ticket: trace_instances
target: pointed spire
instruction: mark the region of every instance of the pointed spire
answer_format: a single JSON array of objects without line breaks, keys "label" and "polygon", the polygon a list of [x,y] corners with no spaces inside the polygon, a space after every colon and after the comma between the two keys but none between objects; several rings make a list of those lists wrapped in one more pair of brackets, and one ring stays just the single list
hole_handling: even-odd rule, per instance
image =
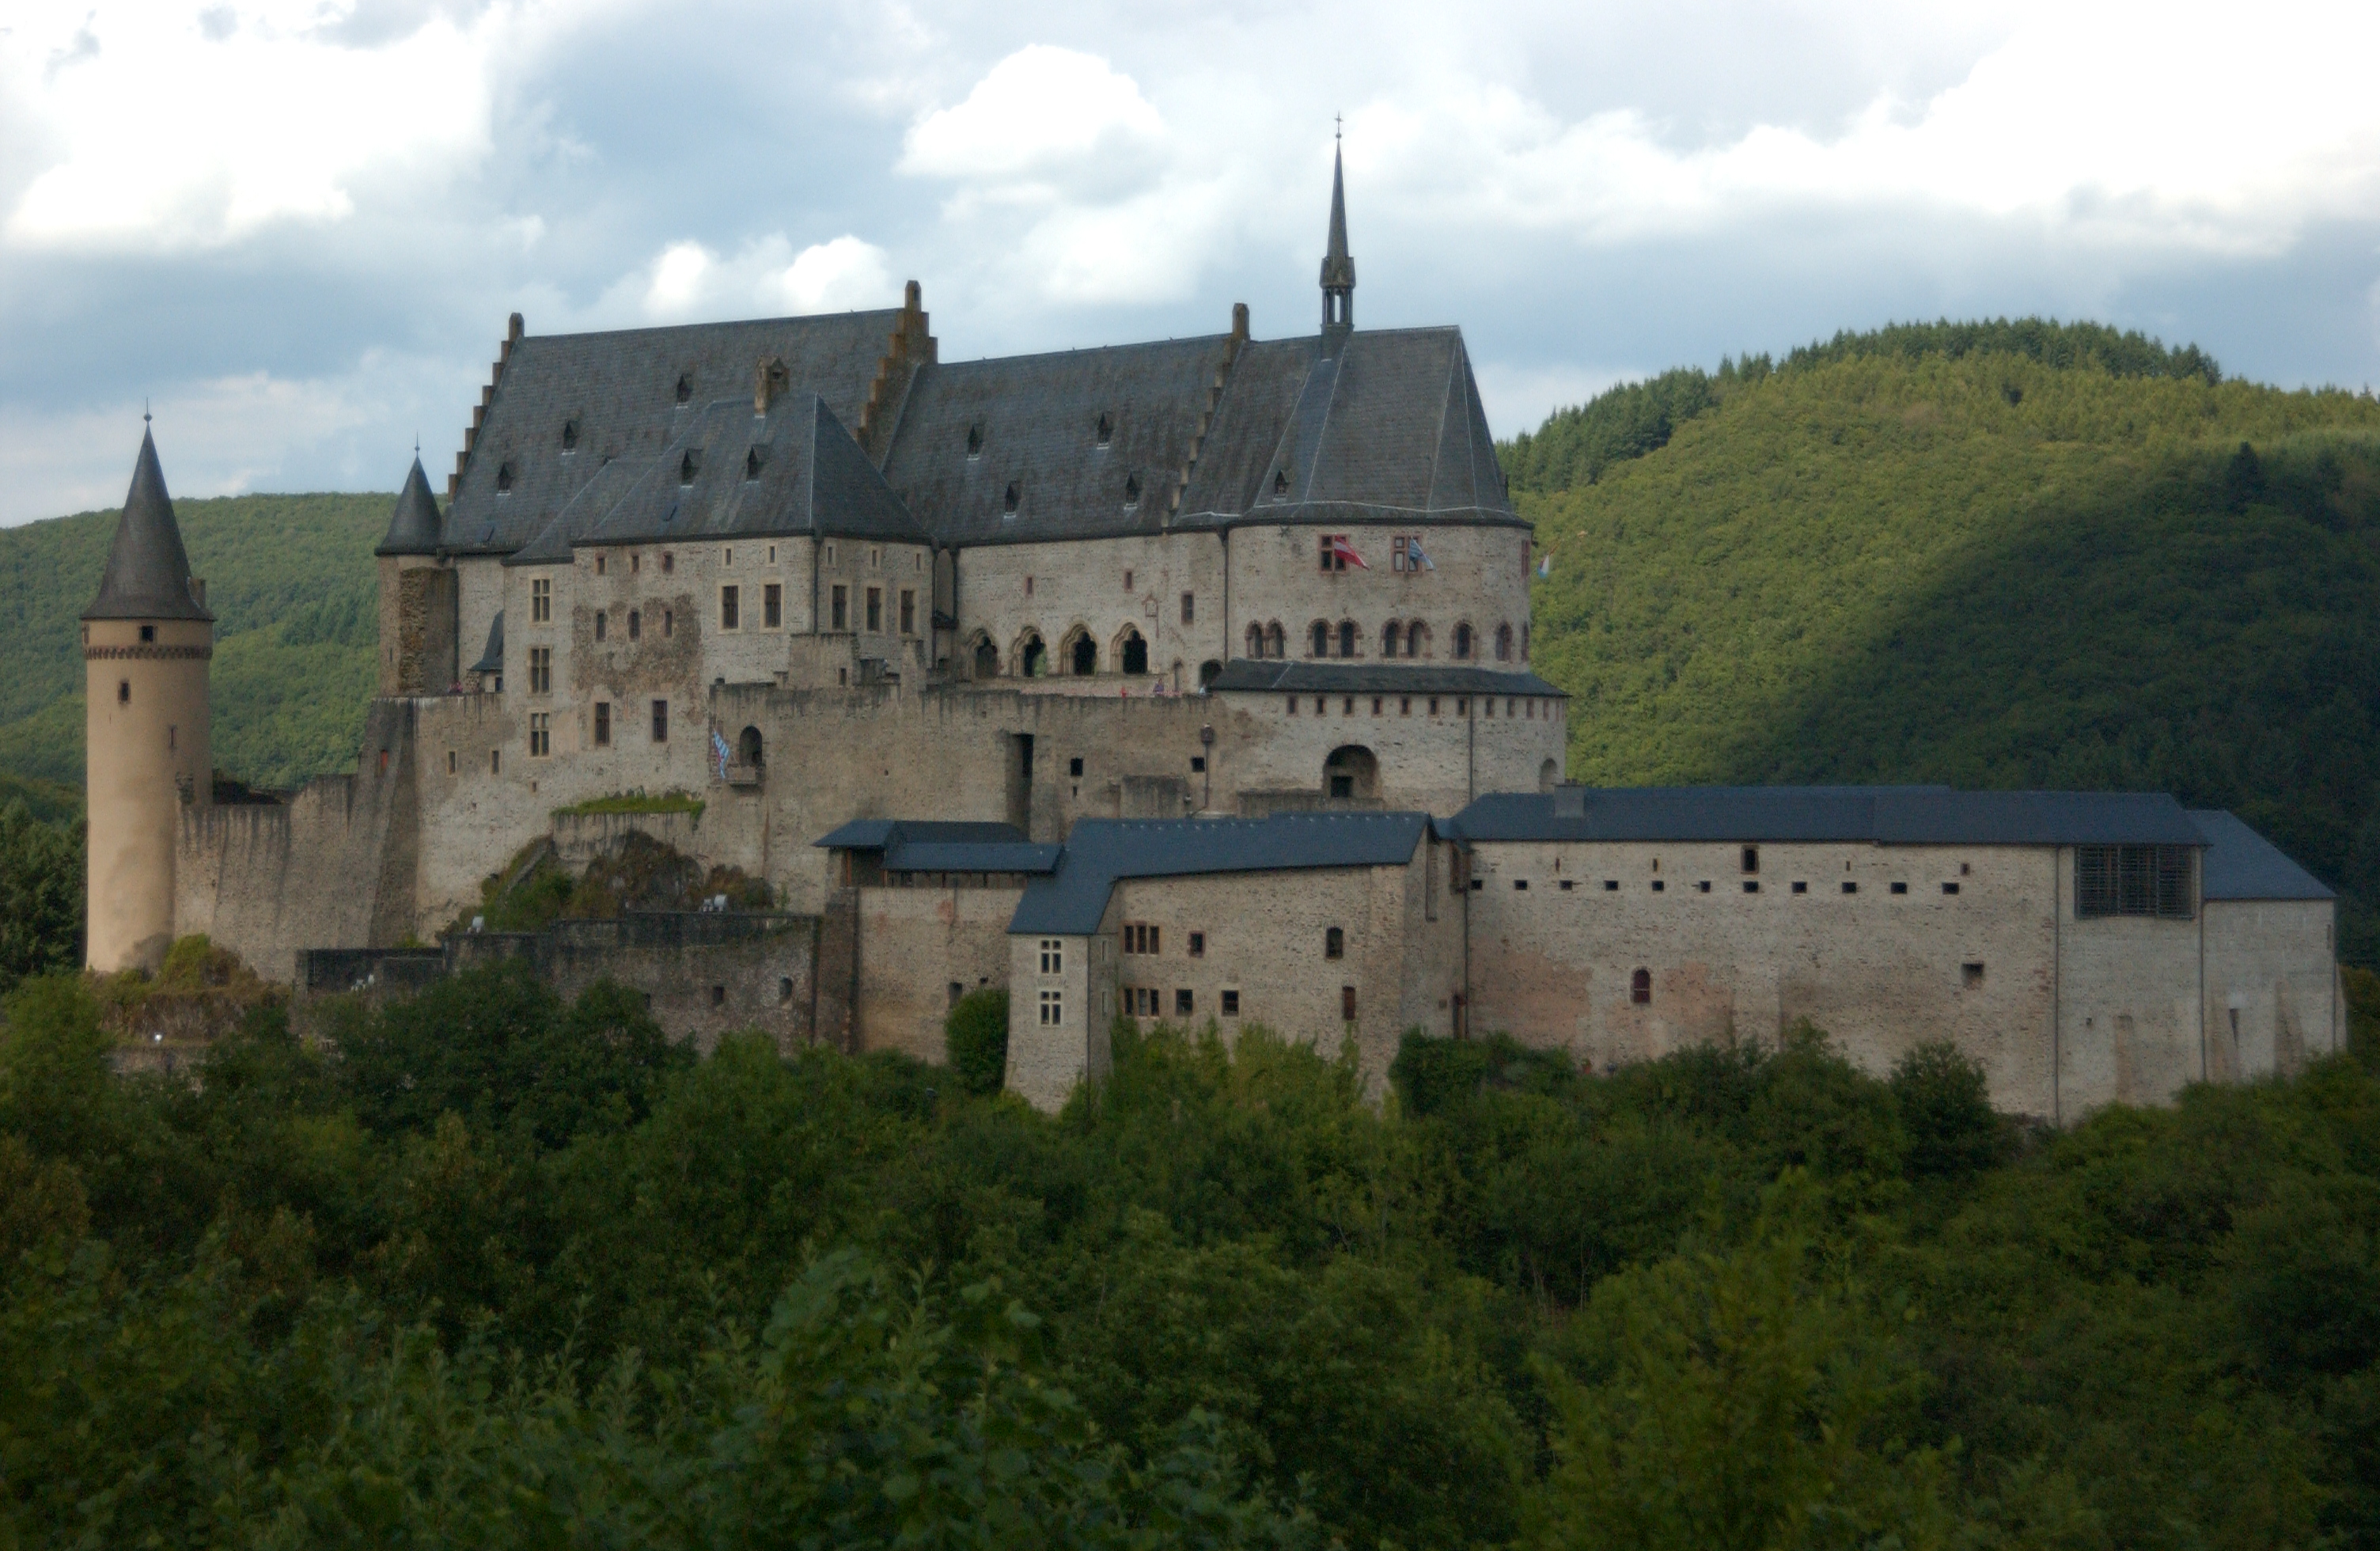
[{"label": "pointed spire", "polygon": [[435,554],[440,546],[442,527],[440,515],[417,451],[412,467],[395,504],[385,537],[374,551],[376,555]]},{"label": "pointed spire", "polygon": [[1352,298],[1355,282],[1354,265],[1348,250],[1344,203],[1342,157],[1334,142],[1334,169],[1327,250],[1321,267],[1320,283],[1323,293],[1323,324],[1326,333],[1344,333],[1352,330]]},{"label": "pointed spire", "polygon": [[80,617],[85,620],[111,619],[212,621],[212,617],[193,594],[188,563],[144,411],[144,432],[133,476],[96,598]]}]

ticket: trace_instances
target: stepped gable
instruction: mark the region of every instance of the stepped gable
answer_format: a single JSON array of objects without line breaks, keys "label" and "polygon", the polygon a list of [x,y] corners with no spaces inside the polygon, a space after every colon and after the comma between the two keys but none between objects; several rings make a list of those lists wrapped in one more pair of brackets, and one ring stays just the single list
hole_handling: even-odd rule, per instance
[{"label": "stepped gable", "polygon": [[714,401],[689,418],[677,437],[645,467],[607,511],[565,543],[591,545],[775,536],[841,536],[927,545],[933,539],[892,491],[821,396],[795,391],[775,398],[765,415],[756,415],[750,399]]},{"label": "stepped gable", "polygon": [[459,553],[511,553],[536,538],[609,460],[655,457],[684,434],[687,423],[723,394],[748,391],[760,362],[782,361],[787,386],[818,394],[845,424],[856,424],[889,339],[903,320],[900,309],[572,334],[526,335],[510,346],[452,503],[445,529],[448,549]]},{"label": "stepped gable", "polygon": [[[1102,538],[1164,530],[1169,497],[1195,446],[1217,374],[1232,357],[1232,335],[1215,336],[927,366],[917,374],[885,467],[887,478],[943,544],[953,545]],[[1127,497],[1127,481],[1137,479],[1137,500]],[[1099,437],[1103,416],[1109,430],[1104,446]]]},{"label": "stepped gable", "polygon": [[442,545],[442,520],[418,453],[394,508],[387,533],[373,553],[378,556],[434,554]]},{"label": "stepped gable", "polygon": [[1183,526],[1229,527],[1233,519],[1272,522],[1428,521],[1489,522],[1521,526],[1508,498],[1460,329],[1442,327],[1349,333],[1337,340],[1277,342],[1245,351],[1184,502]]},{"label": "stepped gable", "polygon": [[185,620],[212,622],[213,616],[193,597],[190,570],[151,434],[145,428],[133,475],[96,598],[79,617],[84,620]]}]

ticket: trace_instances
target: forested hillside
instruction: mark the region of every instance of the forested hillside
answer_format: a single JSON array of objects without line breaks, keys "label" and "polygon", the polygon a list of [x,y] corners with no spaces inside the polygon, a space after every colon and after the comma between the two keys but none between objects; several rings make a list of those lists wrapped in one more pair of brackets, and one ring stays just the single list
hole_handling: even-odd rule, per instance
[{"label": "forested hillside", "polygon": [[[372,493],[176,500],[176,510],[195,574],[208,581],[208,603],[217,616],[217,646],[212,664],[213,749],[216,765],[258,786],[291,787],[314,775],[352,767],[362,718],[373,685],[377,628],[371,549],[385,527],[393,497]],[[119,514],[111,509],[0,530],[0,772],[79,786],[83,778],[83,697],[77,617],[95,592]]]},{"label": "forested hillside", "polygon": [[2350,897],[2344,951],[2358,962],[2380,960],[2380,406],[2365,394],[2292,392],[2225,380],[2205,356],[2097,328],[2033,322],[1901,328],[1616,389],[1505,449],[1515,493],[1552,565],[1535,593],[1536,667],[1572,694],[1572,774],[1589,782],[1946,782],[1977,787],[2155,788],[2240,812]]}]

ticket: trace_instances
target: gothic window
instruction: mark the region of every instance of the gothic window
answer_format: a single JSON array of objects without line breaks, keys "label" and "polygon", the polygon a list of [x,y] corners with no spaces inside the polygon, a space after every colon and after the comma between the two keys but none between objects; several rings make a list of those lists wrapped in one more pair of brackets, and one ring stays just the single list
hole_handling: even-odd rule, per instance
[{"label": "gothic window", "polygon": [[1267,632],[1267,656],[1275,659],[1285,659],[1285,631],[1277,621],[1269,625]]},{"label": "gothic window", "polygon": [[1352,658],[1357,655],[1357,625],[1352,620],[1341,622],[1338,632],[1339,656],[1342,658]]},{"label": "gothic window", "polygon": [[1639,1005],[1649,1005],[1652,999],[1652,979],[1648,969],[1637,968],[1633,972],[1631,979],[1631,1002]]},{"label": "gothic window", "polygon": [[1251,659],[1261,659],[1266,655],[1264,630],[1259,624],[1250,624],[1246,630],[1246,656]]},{"label": "gothic window", "polygon": [[1407,624],[1405,635],[1405,655],[1409,658],[1417,658],[1425,655],[1429,638],[1429,629],[1426,624],[1416,621]]},{"label": "gothic window", "polygon": [[1344,935],[1342,927],[1331,927],[1326,929],[1325,952],[1326,960],[1340,960],[1344,958]]},{"label": "gothic window", "polygon": [[1458,623],[1454,629],[1453,641],[1453,657],[1459,660],[1469,660],[1473,654],[1473,636],[1471,628],[1467,623]]},{"label": "gothic window", "polygon": [[1329,651],[1330,638],[1330,628],[1326,622],[1316,621],[1311,627],[1311,655],[1318,658],[1326,657]]},{"label": "gothic window", "polygon": [[1397,656],[1401,638],[1401,631],[1398,622],[1391,620],[1384,624],[1382,631],[1382,644],[1381,654],[1384,659],[1391,659]]},{"label": "gothic window", "polygon": [[1512,658],[1513,639],[1512,631],[1509,624],[1499,624],[1495,639],[1495,657],[1499,661],[1509,660]]}]

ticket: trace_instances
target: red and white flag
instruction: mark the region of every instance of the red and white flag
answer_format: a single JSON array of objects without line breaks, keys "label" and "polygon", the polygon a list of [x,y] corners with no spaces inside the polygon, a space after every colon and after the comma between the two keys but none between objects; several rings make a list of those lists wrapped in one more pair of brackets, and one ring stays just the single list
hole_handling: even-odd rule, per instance
[{"label": "red and white flag", "polygon": [[1332,555],[1338,561],[1353,564],[1361,568],[1369,569],[1367,564],[1344,536],[1333,535],[1330,538]]}]

